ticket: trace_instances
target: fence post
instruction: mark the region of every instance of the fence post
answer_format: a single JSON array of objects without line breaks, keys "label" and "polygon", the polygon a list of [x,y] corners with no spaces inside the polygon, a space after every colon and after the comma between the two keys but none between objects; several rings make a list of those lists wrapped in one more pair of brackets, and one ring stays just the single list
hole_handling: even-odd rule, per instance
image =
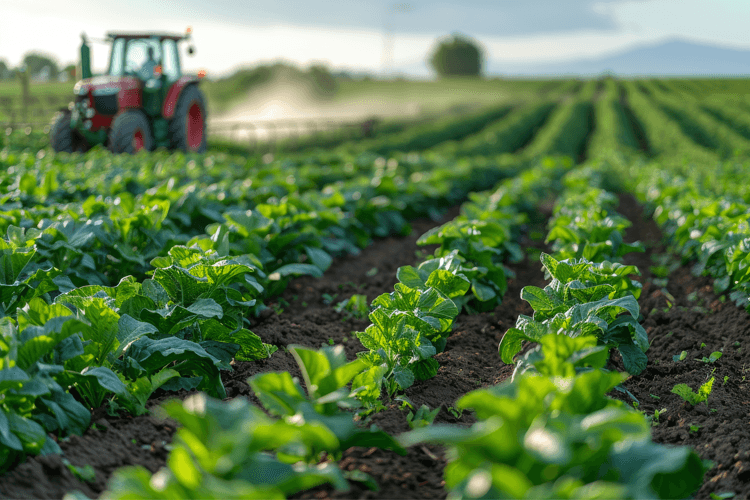
[{"label": "fence post", "polygon": [[24,64],[19,70],[18,75],[21,83],[22,99],[21,106],[22,118],[24,122],[28,122],[28,106],[30,97],[29,88],[29,77],[27,69]]}]

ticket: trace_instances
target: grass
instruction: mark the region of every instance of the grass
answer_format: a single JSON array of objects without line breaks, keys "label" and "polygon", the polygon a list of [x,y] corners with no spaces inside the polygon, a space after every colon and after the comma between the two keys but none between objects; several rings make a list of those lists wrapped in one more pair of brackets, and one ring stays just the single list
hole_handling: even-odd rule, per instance
[{"label": "grass", "polygon": [[[30,96],[37,99],[28,108],[28,120],[38,122],[49,121],[53,114],[49,110],[63,107],[67,101],[72,99],[74,82],[53,82],[51,83],[31,83],[29,89]],[[22,90],[20,80],[15,79],[11,80],[0,81],[0,121],[10,120],[9,105],[17,120],[21,119],[20,114]]]}]

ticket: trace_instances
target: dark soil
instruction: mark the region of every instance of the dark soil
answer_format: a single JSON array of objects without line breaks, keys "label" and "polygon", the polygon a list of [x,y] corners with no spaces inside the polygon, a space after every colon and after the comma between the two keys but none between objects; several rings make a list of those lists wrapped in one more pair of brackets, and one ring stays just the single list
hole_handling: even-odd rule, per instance
[{"label": "dark soil", "polygon": [[[711,492],[735,492],[737,498],[750,498],[750,398],[745,380],[750,327],[750,315],[713,294],[710,279],[691,276],[689,266],[677,264],[665,283],[655,282],[650,270],[653,256],[665,253],[658,227],[644,217],[632,197],[624,197],[619,210],[634,222],[627,241],[638,239],[647,244],[647,253],[626,256],[642,270],[643,292],[639,302],[651,343],[647,370],[625,382],[647,416],[666,407],[652,431],[656,442],[694,447],[702,458],[715,462],[696,498],[709,498]],[[275,305],[277,311],[257,321],[252,329],[267,342],[282,346],[294,344],[316,347],[333,342],[343,344],[350,359],[362,348],[353,333],[367,327],[369,320],[351,318],[332,309],[335,304],[355,294],[365,294],[369,301],[393,289],[397,267],[419,262],[416,238],[436,223],[418,220],[410,237],[380,240],[357,256],[337,260],[322,279],[296,279]],[[150,416],[115,418],[98,409],[91,420],[97,424],[82,436],[59,441],[64,456],[32,457],[1,477],[0,494],[1,498],[59,498],[76,488],[92,498],[102,493],[112,472],[122,466],[140,464],[154,472],[164,465],[174,427]],[[504,332],[514,324],[518,315],[532,311],[519,297],[523,285],[544,286],[545,280],[537,257],[509,266],[518,276],[510,281],[505,301],[492,312],[459,316],[444,352],[436,356],[441,366],[435,378],[414,384],[405,394],[417,406],[441,407],[436,422],[470,425],[474,420],[470,411],[459,416],[451,411],[458,398],[471,390],[499,383],[509,376],[513,368],[500,362],[496,349]],[[375,493],[353,482],[353,489],[345,494],[321,488],[298,494],[298,498],[446,498],[441,471],[446,463],[441,447],[415,446],[405,457],[375,449],[350,448],[339,465],[348,470],[358,469],[371,474],[381,489]],[[281,349],[268,360],[236,363],[234,371],[222,374],[229,397],[244,396],[257,403],[245,380],[256,373],[285,370],[300,375],[292,357]],[[676,383],[686,383],[695,390],[712,375],[716,380],[707,405],[690,406],[670,391]],[[388,409],[372,416],[370,422],[393,434],[410,430],[400,403],[387,403]],[[62,458],[77,466],[92,465],[97,475],[91,484],[78,480],[63,463]],[[713,364],[694,360],[723,349],[723,356]],[[521,244],[542,250],[543,244],[526,239]],[[689,356],[677,363],[671,357],[685,350]],[[631,402],[628,397],[615,392],[612,396]],[[153,400],[156,405],[168,397],[164,395]],[[621,369],[621,361],[615,357],[612,362]]]}]

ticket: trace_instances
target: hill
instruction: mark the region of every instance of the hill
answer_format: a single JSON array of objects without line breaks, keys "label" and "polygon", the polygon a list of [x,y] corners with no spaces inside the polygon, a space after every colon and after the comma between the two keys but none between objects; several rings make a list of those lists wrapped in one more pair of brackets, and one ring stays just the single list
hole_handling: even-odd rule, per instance
[{"label": "hill", "polygon": [[509,64],[490,59],[487,65],[487,74],[494,75],[556,76],[569,75],[589,76],[609,72],[624,76],[731,76],[745,77],[750,75],[750,50],[742,50],[710,45],[677,39],[655,44],[642,46],[601,57],[549,64]]}]

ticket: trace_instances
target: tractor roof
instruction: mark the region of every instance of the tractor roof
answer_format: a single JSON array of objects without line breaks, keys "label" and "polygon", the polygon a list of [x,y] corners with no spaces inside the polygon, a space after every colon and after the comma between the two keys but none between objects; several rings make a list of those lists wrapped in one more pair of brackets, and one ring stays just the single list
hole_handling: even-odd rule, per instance
[{"label": "tractor roof", "polygon": [[106,35],[107,39],[113,40],[117,38],[134,39],[145,39],[156,38],[161,41],[167,39],[175,40],[176,41],[185,40],[189,38],[190,34],[182,34],[158,32],[108,32]]}]

